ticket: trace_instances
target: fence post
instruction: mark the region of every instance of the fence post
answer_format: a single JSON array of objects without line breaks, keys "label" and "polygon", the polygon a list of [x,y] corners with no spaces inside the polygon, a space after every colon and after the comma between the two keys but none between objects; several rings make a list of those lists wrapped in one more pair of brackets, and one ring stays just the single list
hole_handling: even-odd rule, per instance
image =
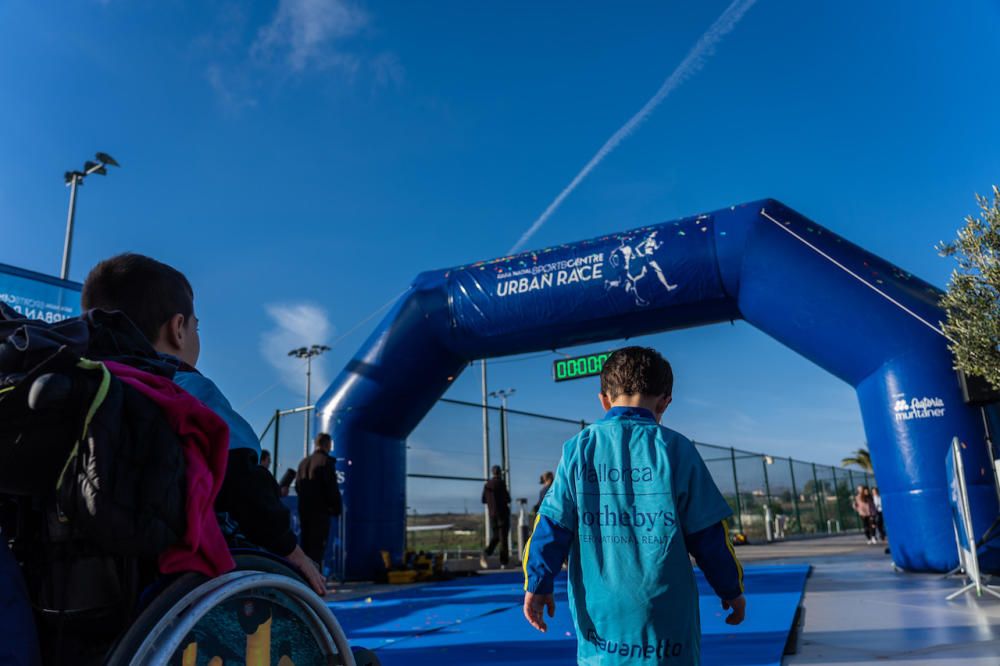
[{"label": "fence post", "polygon": [[834,491],[836,508],[837,508],[838,526],[846,525],[846,520],[843,514],[843,508],[840,497],[837,477],[836,472],[836,467],[831,467],[833,478]]},{"label": "fence post", "polygon": [[763,468],[763,475],[765,486],[765,493],[767,505],[770,506],[771,502],[771,495],[769,483],[768,469],[768,458],[765,454],[761,457]]},{"label": "fence post", "polygon": [[735,450],[735,447],[730,447],[735,496],[737,513],[737,522],[740,532],[743,532],[741,500],[740,498],[737,474]]},{"label": "fence post", "polygon": [[792,499],[799,531],[800,535],[805,533],[804,527],[801,522],[801,518],[798,500],[798,492],[795,480],[794,469],[794,462],[792,458],[788,458],[789,462],[792,488]]},{"label": "fence post", "polygon": [[278,479],[278,472],[277,472],[279,456],[279,433],[281,414],[280,409],[275,411],[273,455],[272,460],[272,476]]},{"label": "fence post", "polygon": [[[482,415],[483,455],[483,476],[485,481],[491,478],[490,461],[489,430],[489,409],[487,399],[488,392],[487,371],[487,363],[485,357],[481,362]],[[484,516],[483,547],[488,546],[491,536],[491,526],[489,518],[489,511],[488,506],[483,506]]]},{"label": "fence post", "polygon": [[506,409],[504,405],[500,405],[500,432],[501,454],[501,469],[504,474],[504,482],[508,490],[508,495],[510,490],[509,479],[509,456],[507,440],[507,426]]},{"label": "fence post", "polygon": [[853,499],[855,494],[856,482],[853,476],[853,472],[849,470],[850,490],[850,505],[854,518],[856,527],[859,531],[863,529],[863,524],[860,515],[855,511]]},{"label": "fence post", "polygon": [[765,487],[765,507],[764,511],[765,527],[765,534],[770,536],[769,541],[774,541],[774,527],[772,521],[774,517],[771,510],[771,496],[768,473],[768,456],[762,454],[761,459],[763,470],[763,476]]},{"label": "fence post", "polygon": [[813,477],[815,489],[815,500],[818,511],[818,522],[817,529],[826,522],[826,518],[823,503],[822,490],[818,480],[815,463],[811,463]]}]

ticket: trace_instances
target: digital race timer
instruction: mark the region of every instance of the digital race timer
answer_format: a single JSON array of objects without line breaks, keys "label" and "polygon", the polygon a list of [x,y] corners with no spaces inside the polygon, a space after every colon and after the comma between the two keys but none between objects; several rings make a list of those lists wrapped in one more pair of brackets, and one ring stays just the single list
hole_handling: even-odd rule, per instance
[{"label": "digital race timer", "polygon": [[605,352],[577,357],[557,360],[553,365],[553,372],[554,380],[558,382],[592,376],[599,375],[607,358],[613,353]]}]

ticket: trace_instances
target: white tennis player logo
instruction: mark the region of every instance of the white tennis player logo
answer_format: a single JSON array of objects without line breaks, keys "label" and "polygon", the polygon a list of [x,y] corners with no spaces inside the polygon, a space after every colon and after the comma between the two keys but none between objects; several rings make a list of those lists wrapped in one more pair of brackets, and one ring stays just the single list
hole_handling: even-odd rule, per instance
[{"label": "white tennis player logo", "polygon": [[646,307],[650,302],[639,293],[638,284],[652,272],[660,284],[669,292],[675,290],[679,285],[669,283],[663,270],[655,258],[654,254],[664,243],[656,239],[658,231],[653,231],[644,239],[634,246],[628,245],[629,237],[622,238],[620,246],[610,253],[609,262],[618,272],[616,279],[605,279],[605,290],[622,287],[626,293],[631,293],[634,297],[637,306]]}]

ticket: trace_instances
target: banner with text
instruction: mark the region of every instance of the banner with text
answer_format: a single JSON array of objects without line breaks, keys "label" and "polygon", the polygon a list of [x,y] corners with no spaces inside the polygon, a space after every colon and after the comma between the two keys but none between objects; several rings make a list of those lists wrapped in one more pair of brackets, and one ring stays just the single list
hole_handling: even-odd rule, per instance
[{"label": "banner with text", "polygon": [[667,306],[700,303],[723,295],[715,258],[713,220],[708,216],[700,216],[535,252],[530,252],[454,269],[448,276],[453,314],[458,325],[481,335],[501,335],[557,324],[568,324]]},{"label": "banner with text", "polygon": [[0,301],[30,319],[38,319],[51,324],[80,314],[80,293],[82,285],[75,282],[63,280],[43,274],[0,263]]}]

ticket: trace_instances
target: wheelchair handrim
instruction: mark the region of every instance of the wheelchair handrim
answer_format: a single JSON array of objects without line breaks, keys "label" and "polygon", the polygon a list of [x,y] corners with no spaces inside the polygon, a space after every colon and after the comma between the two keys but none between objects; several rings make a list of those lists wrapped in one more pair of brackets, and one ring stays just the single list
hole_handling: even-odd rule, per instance
[{"label": "wheelchair handrim", "polygon": [[343,666],[356,666],[345,634],[331,611],[315,593],[303,584],[287,576],[249,571],[236,571],[213,579],[183,597],[163,619],[159,629],[150,633],[141,644],[130,662],[131,666],[148,666],[166,664],[195,625],[216,606],[237,595],[252,590],[262,588],[284,592],[320,624],[318,633],[328,654],[337,653]]}]

